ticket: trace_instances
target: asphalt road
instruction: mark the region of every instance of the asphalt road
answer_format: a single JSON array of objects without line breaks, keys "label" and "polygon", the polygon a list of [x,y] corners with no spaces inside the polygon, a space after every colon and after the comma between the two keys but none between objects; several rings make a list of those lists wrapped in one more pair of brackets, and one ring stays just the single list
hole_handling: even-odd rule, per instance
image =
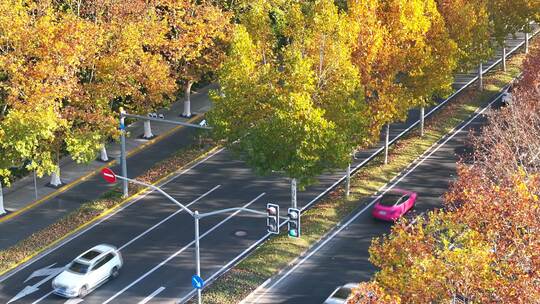
[{"label": "asphalt road", "polygon": [[[360,209],[352,216],[342,222],[343,229],[336,228],[323,240],[313,247],[305,256],[267,284],[244,300],[243,304],[254,303],[261,304],[272,303],[311,304],[322,303],[333,291],[338,286],[353,282],[368,281],[377,269],[370,263],[368,250],[373,238],[390,232],[392,224],[374,219],[371,215],[373,196],[366,200]],[[442,196],[448,189],[449,182],[455,178],[457,158],[468,152],[465,143],[469,129],[477,131],[486,120],[481,115],[474,119],[451,139],[436,146],[413,166],[405,172],[386,188],[399,188],[413,191],[418,193],[418,199],[414,211],[409,216],[442,207]]]},{"label": "asphalt road", "polygon": [[[127,205],[122,209],[64,242],[38,258],[31,261],[0,279],[0,303],[6,303],[27,291],[32,291],[12,303],[172,303],[192,290],[190,278],[195,271],[193,245],[194,224],[191,217],[161,195],[153,192]],[[211,156],[194,167],[182,172],[161,186],[164,190],[181,202],[200,212],[206,212],[224,208],[244,206],[263,211],[267,202],[278,202],[282,207],[283,216],[290,201],[289,180],[279,176],[256,177],[246,164],[224,150]],[[109,243],[120,248],[124,258],[124,264],[119,277],[94,291],[83,300],[67,301],[51,294],[50,278],[38,277],[27,280],[34,272],[49,266],[54,268],[65,265],[82,252],[99,243]],[[201,239],[202,278],[208,278],[266,234],[265,217],[242,212],[208,218],[201,221]],[[298,206],[306,206],[343,176],[344,172],[340,170],[320,176],[318,184],[298,193]],[[71,203],[80,200],[81,194],[105,186],[104,182],[95,179],[90,183],[84,183],[66,192]],[[411,111],[407,122],[391,125],[391,139],[418,119],[418,111]],[[55,209],[41,211],[36,209],[33,215],[37,223],[41,217],[55,216]],[[353,166],[362,161],[383,143],[379,143],[378,147],[363,152]],[[154,153],[167,153],[167,148],[157,146],[151,148]],[[132,169],[134,164],[145,163],[146,159],[133,159],[128,162]],[[9,238],[11,233],[0,227],[3,235]],[[35,224],[31,222],[22,223],[18,227]],[[62,201],[55,208],[63,209]],[[130,174],[136,174],[135,170],[129,170]],[[74,191],[80,186],[85,188]]]}]

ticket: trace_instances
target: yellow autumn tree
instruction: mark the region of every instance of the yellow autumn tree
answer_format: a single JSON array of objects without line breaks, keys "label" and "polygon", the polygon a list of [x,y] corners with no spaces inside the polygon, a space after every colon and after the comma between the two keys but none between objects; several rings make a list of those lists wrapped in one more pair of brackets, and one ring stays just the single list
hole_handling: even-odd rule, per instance
[{"label": "yellow autumn tree", "polygon": [[359,70],[366,97],[369,101],[373,120],[371,131],[374,138],[377,138],[383,125],[397,120],[404,120],[408,110],[416,106],[424,106],[431,103],[434,96],[446,93],[450,88],[453,78],[452,73],[456,65],[456,45],[450,38],[443,19],[437,9],[436,4],[433,0],[424,1],[420,0],[411,1],[399,0],[384,1],[376,0],[352,0],[348,2],[349,21],[358,31],[357,43],[353,55],[353,61]]}]

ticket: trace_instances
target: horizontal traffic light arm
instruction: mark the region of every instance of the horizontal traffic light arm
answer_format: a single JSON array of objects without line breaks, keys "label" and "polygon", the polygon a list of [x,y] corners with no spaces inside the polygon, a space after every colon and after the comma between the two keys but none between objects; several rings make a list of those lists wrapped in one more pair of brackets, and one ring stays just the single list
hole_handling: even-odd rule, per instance
[{"label": "horizontal traffic light arm", "polygon": [[[267,216],[266,212],[259,211],[251,209],[239,207],[235,207],[237,208],[229,208],[210,212],[204,213],[199,214],[199,218],[201,218],[219,214],[224,213],[226,213],[236,211],[243,211],[250,212],[256,214]],[[280,216],[281,219],[287,219],[287,217],[284,217]]]},{"label": "horizontal traffic light arm", "polygon": [[120,113],[121,117],[126,117],[138,119],[143,120],[148,120],[158,122],[171,124],[197,128],[201,129],[205,129],[209,130],[213,128],[206,126],[201,126],[197,124],[194,124],[177,121],[162,119],[132,114],[124,113]]}]

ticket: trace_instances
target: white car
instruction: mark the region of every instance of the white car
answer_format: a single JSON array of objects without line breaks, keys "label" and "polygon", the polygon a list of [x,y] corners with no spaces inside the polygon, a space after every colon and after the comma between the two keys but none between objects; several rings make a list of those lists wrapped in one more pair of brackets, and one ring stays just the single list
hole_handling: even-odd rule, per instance
[{"label": "white car", "polygon": [[343,304],[347,303],[347,300],[351,294],[353,288],[356,288],[358,285],[358,283],[348,283],[348,284],[336,288],[329,297],[325,300],[323,304]]},{"label": "white car", "polygon": [[78,297],[82,298],[108,280],[116,278],[123,263],[121,256],[116,247],[106,244],[102,244],[94,247],[85,252],[73,260],[52,282],[53,292],[58,295],[63,297],[70,298]]}]

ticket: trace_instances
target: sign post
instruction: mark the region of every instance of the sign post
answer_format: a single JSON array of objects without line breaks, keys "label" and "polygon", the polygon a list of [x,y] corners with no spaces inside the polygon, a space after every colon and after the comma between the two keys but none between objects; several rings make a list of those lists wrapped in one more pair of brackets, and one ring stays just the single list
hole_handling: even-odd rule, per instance
[{"label": "sign post", "polygon": [[194,287],[198,290],[197,291],[198,304],[202,304],[202,300],[201,289],[203,285],[202,279],[200,277],[201,273],[200,272],[200,258],[199,229],[199,213],[197,210],[194,212],[195,232],[195,244],[196,266],[196,274],[197,275],[192,278],[192,284],[194,279],[200,278],[199,282],[202,284],[198,284],[196,285],[200,285],[200,287]]}]

